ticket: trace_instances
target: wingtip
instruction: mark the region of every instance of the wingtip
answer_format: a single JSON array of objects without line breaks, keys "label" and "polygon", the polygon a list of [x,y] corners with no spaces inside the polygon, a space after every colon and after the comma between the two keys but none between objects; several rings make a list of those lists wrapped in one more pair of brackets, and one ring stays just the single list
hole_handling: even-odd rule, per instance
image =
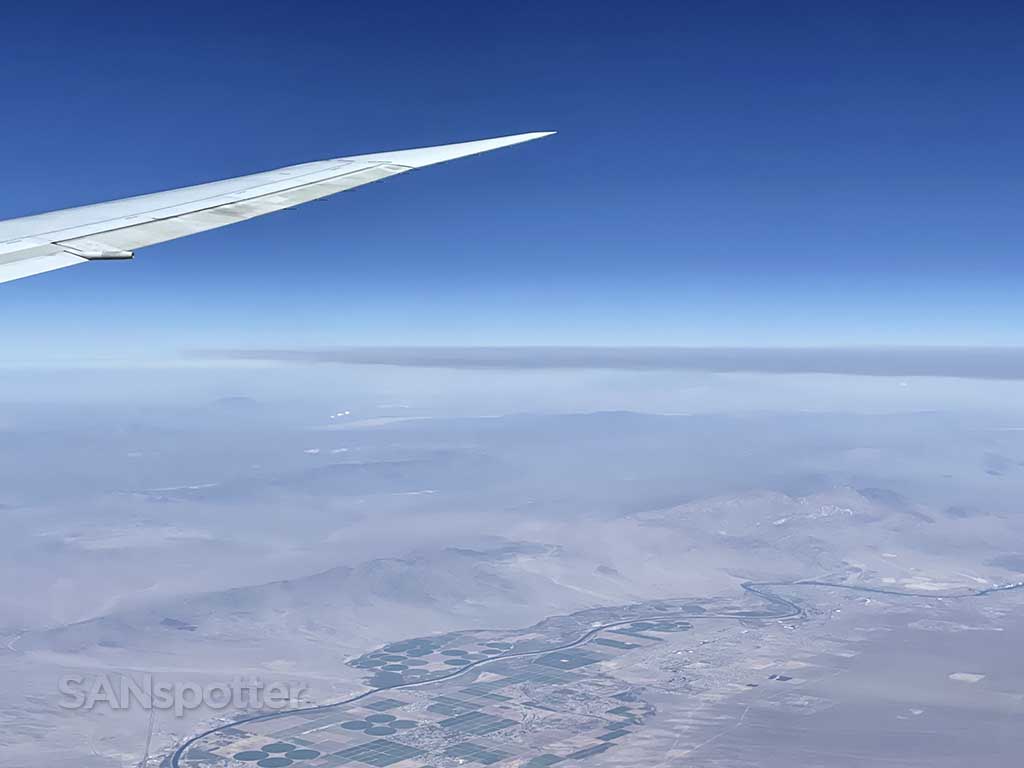
[{"label": "wingtip", "polygon": [[556,131],[542,131],[503,136],[453,144],[356,156],[348,159],[371,160],[382,160],[392,163],[417,168],[486,152],[554,135]]},{"label": "wingtip", "polygon": [[503,137],[498,137],[510,140],[516,140],[512,143],[517,143],[539,139],[554,135],[558,132],[556,131],[539,131],[535,132],[532,132],[520,134],[516,134]]}]

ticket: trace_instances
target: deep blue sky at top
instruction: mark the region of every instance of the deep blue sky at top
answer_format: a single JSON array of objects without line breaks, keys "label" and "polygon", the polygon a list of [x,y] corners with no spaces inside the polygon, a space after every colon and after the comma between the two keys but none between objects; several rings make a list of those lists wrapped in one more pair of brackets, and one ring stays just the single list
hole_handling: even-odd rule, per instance
[{"label": "deep blue sky at top", "polygon": [[96,264],[0,286],[0,321],[6,329],[3,361],[70,355],[161,356],[181,348],[237,345],[582,343],[587,344],[1012,344],[1024,342],[1024,259],[1024,15],[1010,3],[773,2],[267,3],[24,3],[5,8],[0,56],[0,219],[221,178],[327,157],[540,130],[559,130],[551,139],[426,170],[285,213],[144,250],[134,264]]}]

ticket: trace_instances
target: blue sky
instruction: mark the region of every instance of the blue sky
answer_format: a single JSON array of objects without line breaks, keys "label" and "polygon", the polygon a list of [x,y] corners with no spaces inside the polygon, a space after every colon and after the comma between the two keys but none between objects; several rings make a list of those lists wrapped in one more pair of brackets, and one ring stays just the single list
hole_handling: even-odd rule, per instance
[{"label": "blue sky", "polygon": [[6,10],[0,76],[4,105],[0,151],[0,219],[343,155],[535,130],[559,130],[551,139],[413,174],[283,214],[143,250],[134,264],[96,264],[1,286],[0,321],[10,332],[1,358],[6,362],[73,357],[154,358],[193,347],[349,344],[685,344],[689,345],[1024,344],[1021,204],[1024,200],[1024,49],[1019,44],[1021,17],[1012,4],[986,3],[984,13],[960,3],[445,3],[219,3],[112,6],[42,2]]}]

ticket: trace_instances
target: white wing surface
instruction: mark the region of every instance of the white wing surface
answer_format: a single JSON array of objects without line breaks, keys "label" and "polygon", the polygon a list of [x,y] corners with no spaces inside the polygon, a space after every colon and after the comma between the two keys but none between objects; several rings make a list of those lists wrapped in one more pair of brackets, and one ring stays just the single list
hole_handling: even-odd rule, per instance
[{"label": "white wing surface", "polygon": [[0,222],[0,283],[94,260],[131,259],[136,249],[289,208],[415,169],[548,136],[552,132],[537,132],[433,147],[368,154],[302,164],[236,178]]}]

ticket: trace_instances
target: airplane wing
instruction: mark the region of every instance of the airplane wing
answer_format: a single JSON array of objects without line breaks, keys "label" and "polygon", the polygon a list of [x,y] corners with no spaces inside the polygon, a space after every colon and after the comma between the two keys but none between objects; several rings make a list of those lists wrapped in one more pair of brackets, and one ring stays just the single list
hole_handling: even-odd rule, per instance
[{"label": "airplane wing", "polygon": [[441,146],[360,155],[297,165],[247,176],[0,222],[0,283],[94,260],[130,259],[139,248],[223,226],[295,206],[411,170],[544,137],[553,132],[536,132]]}]

